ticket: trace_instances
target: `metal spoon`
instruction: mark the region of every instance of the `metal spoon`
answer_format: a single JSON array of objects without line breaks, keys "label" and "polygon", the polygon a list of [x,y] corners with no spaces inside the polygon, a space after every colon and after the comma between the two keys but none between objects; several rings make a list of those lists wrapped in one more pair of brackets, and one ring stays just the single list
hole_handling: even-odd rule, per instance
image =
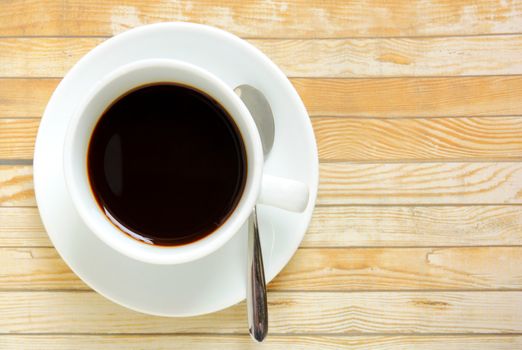
[{"label": "metal spoon", "polygon": [[[266,336],[268,331],[268,319],[266,289],[262,252],[259,237],[256,207],[255,206],[249,220],[248,249],[248,259],[247,302],[247,312],[248,316],[249,332],[252,338],[258,342],[262,342]],[[249,85],[241,85],[233,89],[241,99],[248,109],[254,120],[261,138],[264,156],[266,158],[271,150],[273,145],[275,132],[274,120],[271,108],[267,100],[261,91]]]}]

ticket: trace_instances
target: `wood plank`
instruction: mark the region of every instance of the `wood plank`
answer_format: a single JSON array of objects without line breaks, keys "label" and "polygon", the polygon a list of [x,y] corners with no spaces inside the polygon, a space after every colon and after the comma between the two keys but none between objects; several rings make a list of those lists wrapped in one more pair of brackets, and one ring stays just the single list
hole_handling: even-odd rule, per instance
[{"label": "wood plank", "polygon": [[[521,292],[430,292],[314,293],[272,292],[268,294],[270,327],[273,334],[310,333],[336,334],[361,333],[490,333],[514,333],[522,331],[520,320],[522,316]],[[245,321],[246,310],[243,303],[213,314],[188,318],[169,318],[149,316],[131,311],[112,303],[94,292],[1,292],[0,300],[0,333],[7,333],[171,333],[233,333],[246,334]]]},{"label": "wood plank", "polygon": [[[522,289],[522,247],[462,247],[460,248],[380,248],[300,249],[285,268],[269,286],[270,291],[344,291],[423,290],[461,290]],[[69,269],[53,248],[0,248],[0,290],[44,290],[49,289],[90,290]]]},{"label": "wood plank", "polygon": [[337,291],[372,290],[444,289],[449,290],[467,289],[471,290],[494,289],[522,289],[522,249],[517,247],[482,248],[377,248],[311,249],[299,250],[286,267],[269,286],[275,290],[314,290],[318,291],[333,290]]},{"label": "wood plank", "polygon": [[[522,245],[522,213],[519,206],[506,206],[418,207],[386,207],[358,206],[338,207],[328,206],[315,208],[310,226],[301,246],[306,247],[408,247],[469,246]],[[42,225],[37,208],[7,207],[0,207],[0,247],[53,247]]]},{"label": "wood plank", "polygon": [[[376,39],[308,40],[252,40],[251,42],[272,59],[289,77],[351,77],[448,76],[522,74],[522,62],[516,59],[522,55],[522,35],[505,36],[460,37],[440,38]],[[493,60],[491,56],[491,52],[496,52]]]},{"label": "wood plank", "polygon": [[90,335],[27,335],[12,334],[0,336],[0,347],[5,350],[17,350],[21,349],[32,350],[50,349],[59,350],[69,350],[73,348],[77,350],[92,349],[94,344],[107,350],[125,349],[130,350],[138,350],[148,349],[165,350],[172,349],[174,343],[178,350],[205,350],[211,348],[217,350],[263,349],[282,350],[294,349],[301,350],[337,350],[346,347],[357,350],[401,350],[413,348],[424,350],[456,350],[472,348],[476,350],[511,350],[522,347],[522,336],[516,335],[391,335],[318,336],[302,335],[297,336],[287,335],[271,335],[261,344],[255,344],[248,335]]},{"label": "wood plank", "polygon": [[[522,212],[518,206],[510,206],[414,207],[359,207],[355,206],[341,207],[326,207],[316,207],[309,229],[302,243],[303,247],[355,247],[424,246],[428,247],[447,246],[471,246],[522,245]],[[28,240],[29,245],[33,240]]]},{"label": "wood plank", "polygon": [[[522,117],[497,117],[406,119],[375,119],[320,117],[312,120],[318,144],[320,161],[427,161],[431,160],[458,161],[522,160]],[[33,159],[34,143],[40,119],[5,119],[0,119],[0,141],[0,159]]]},{"label": "wood plank", "polygon": [[[320,164],[320,181],[317,201],[319,205],[437,205],[450,204],[454,205],[479,204],[522,204],[522,163],[512,162],[485,162],[483,163],[408,163],[384,164],[328,163]],[[35,204],[31,175],[33,167],[14,165],[12,166],[0,166],[0,206],[34,206]]]},{"label": "wood plank", "polygon": [[32,176],[32,166],[18,165],[0,165],[0,206],[35,206],[36,204],[33,187]]},{"label": "wood plank", "polygon": [[[413,3],[405,0],[375,3],[298,0],[294,2],[255,0],[249,3],[233,0],[217,5],[209,0],[144,2],[139,0],[83,2],[79,0],[36,2],[32,0],[9,0],[0,4],[0,77],[60,77],[101,38],[8,38],[4,36],[111,35],[141,24],[174,19],[207,22],[250,38],[291,76],[313,117],[322,161],[369,162],[403,162],[396,164],[322,163],[319,204],[304,246],[269,288],[271,336],[264,347],[305,349],[350,347],[366,349],[443,348],[509,349],[522,347],[522,276],[519,272],[521,247],[422,248],[417,245],[519,245],[522,231],[519,207],[522,190],[520,154],[521,101],[517,94],[522,84],[522,21],[522,3],[497,0],[488,3],[442,0]],[[126,310],[89,291],[50,247],[20,247],[31,242],[48,245],[35,208],[10,207],[35,205],[30,166],[0,166],[0,209],[0,245],[4,239],[13,246],[0,249],[0,348],[91,348],[96,343],[108,348],[171,348],[173,343],[182,348],[255,348],[246,333],[244,303],[212,315],[180,320],[147,316]],[[0,79],[0,118],[39,117],[58,79]],[[4,164],[18,164],[17,159],[30,160],[38,120],[25,119],[0,121],[0,157]],[[368,248],[369,244],[416,245],[410,248]],[[353,117],[396,118],[391,120],[357,119]],[[420,119],[415,117],[451,117],[465,118]],[[337,249],[311,248],[323,244]],[[465,36],[492,33],[501,36]],[[409,164],[413,161],[431,161],[425,164]],[[433,161],[469,162],[442,164]],[[358,243],[360,248],[341,248]],[[488,291],[513,288],[517,291]]]},{"label": "wood plank", "polygon": [[331,163],[320,164],[320,182],[317,203],[322,205],[343,204],[368,204],[389,205],[406,204],[410,205],[475,204],[522,204],[522,163],[506,163],[423,163],[369,164]]},{"label": "wood plank", "polygon": [[489,118],[485,117],[469,118],[394,119],[371,119],[323,117],[313,119],[313,125],[318,145],[319,155],[320,160],[337,161],[415,161],[438,160],[448,161],[463,160],[520,160],[522,156],[522,117],[509,117]]},{"label": "wood plank", "polygon": [[[393,117],[489,116],[506,115],[522,115],[522,103],[518,91],[522,90],[522,76],[482,76],[478,77],[401,78],[373,78],[341,79],[293,78],[291,81],[303,100],[311,116]],[[8,79],[0,79],[0,117],[40,117],[51,94],[58,84],[59,79]]]},{"label": "wood plank", "polygon": [[0,38],[0,51],[2,54],[0,57],[0,77],[61,77],[86,53],[104,40],[97,38]]},{"label": "wood plank", "polygon": [[47,247],[51,247],[52,245],[45,231],[37,208],[7,207],[0,207],[0,247],[29,247],[34,246]]},{"label": "wood plank", "polygon": [[260,1],[243,2],[238,0],[222,1],[218,4],[209,0],[198,0],[185,3],[168,1],[146,2],[136,0],[121,2],[113,1],[96,1],[90,7],[78,0],[68,0],[66,10],[67,20],[73,23],[81,22],[82,26],[69,26],[69,33],[80,34],[114,34],[138,25],[163,21],[177,20],[203,23],[223,28],[241,36],[256,37],[304,37],[308,38],[354,36],[382,36],[419,35],[504,33],[522,30],[522,24],[518,20],[522,12],[522,5],[518,3],[504,3],[498,0],[493,3],[483,4],[477,3],[471,4],[465,1],[445,1],[412,3],[405,0],[390,2],[373,2],[369,4],[359,2],[315,1],[300,0],[291,2],[275,0],[270,2]]},{"label": "wood plank", "polygon": [[393,117],[428,117],[516,115],[522,114],[522,100],[517,92],[522,89],[522,76],[482,76],[480,77],[447,77],[425,78],[383,78],[333,79],[293,78],[291,81],[303,100],[310,115],[316,116]]},{"label": "wood plank", "polygon": [[314,1],[299,0],[290,2],[277,0],[268,2],[230,0],[222,1],[218,4],[209,0],[194,0],[189,2],[163,1],[146,2],[137,0],[111,1],[48,0],[44,2],[28,0],[0,2],[0,35],[111,35],[139,25],[164,21],[179,21],[200,22],[226,29],[240,36],[255,37],[289,37],[302,38],[387,36],[463,35],[522,32],[522,25],[518,19],[522,12],[522,5],[517,2],[496,1],[472,3],[461,0],[457,1],[445,0],[434,2],[412,2],[405,0],[389,2],[372,1],[371,4],[362,2]]},{"label": "wood plank", "polygon": [[43,1],[33,0],[9,0],[0,2],[0,36],[11,36],[16,35],[20,36],[39,35],[61,35],[64,31],[63,12],[63,1],[57,0],[47,0]]},{"label": "wood plank", "polygon": [[0,79],[0,117],[39,117],[43,114],[44,109],[60,79]]},{"label": "wood plank", "polygon": [[0,260],[0,289],[6,290],[16,290],[27,289],[34,290],[57,289],[88,290],[90,289],[71,271],[58,254],[54,248],[0,248],[1,255]]},{"label": "wood plank", "polygon": [[[270,57],[289,77],[337,77],[437,76],[495,75],[514,74],[522,74],[522,62],[518,59],[522,54],[522,35],[502,36],[456,37],[438,38],[361,39],[324,39],[320,40],[288,39],[275,40],[269,39],[253,39],[249,41]],[[0,43],[0,77],[62,77],[79,58],[105,39],[99,38],[1,38]],[[495,53],[494,60],[490,54]]]},{"label": "wood plank", "polygon": [[38,119],[0,119],[0,146],[0,159],[32,159],[34,151],[34,144],[40,120]]}]

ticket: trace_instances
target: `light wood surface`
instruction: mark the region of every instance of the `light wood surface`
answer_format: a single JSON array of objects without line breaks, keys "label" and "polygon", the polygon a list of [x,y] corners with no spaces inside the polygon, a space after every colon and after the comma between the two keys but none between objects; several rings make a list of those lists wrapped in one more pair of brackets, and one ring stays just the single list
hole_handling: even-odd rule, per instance
[{"label": "light wood surface", "polygon": [[78,35],[112,35],[139,25],[164,21],[178,20],[202,23],[217,26],[244,37],[289,37],[304,38],[388,36],[412,36],[500,34],[522,31],[522,25],[519,17],[522,12],[522,5],[516,2],[498,0],[479,3],[471,3],[461,0],[446,0],[413,3],[407,0],[392,1],[355,1],[347,4],[333,0],[321,1],[309,1],[305,0],[289,1],[272,0],[268,2],[260,0],[249,1],[231,0],[215,2],[211,0],[174,1],[142,1],[138,0],[110,1],[95,0],[88,3],[80,0],[48,0],[44,3],[34,0],[14,0],[0,12],[0,34],[10,36],[45,35],[49,36]]},{"label": "light wood surface", "polygon": [[[248,39],[248,41],[263,51],[290,77],[330,77],[343,78],[352,77],[437,76],[502,75],[522,74],[522,62],[518,59],[522,54],[522,35],[514,34],[502,36],[464,36],[454,37],[345,39],[341,38],[316,40],[310,39]],[[80,37],[54,38],[10,38],[0,38],[0,77],[25,77],[29,76],[52,77],[62,77],[80,57],[105,40],[103,38],[84,38]]]},{"label": "light wood surface", "polygon": [[[522,290],[522,272],[519,267],[522,263],[522,247],[516,247],[391,248],[374,248],[330,247],[299,249],[289,265],[269,284],[269,290],[278,291],[369,291],[396,290],[467,290],[474,291],[498,289],[503,290]],[[53,248],[39,247],[0,247],[0,285],[7,290],[88,290],[89,288],[70,271]]]},{"label": "light wood surface", "polygon": [[[492,159],[502,161],[522,159],[522,117],[496,117],[377,119],[342,117],[317,117],[312,119],[312,123],[318,143],[320,160],[329,162],[336,161],[366,162],[379,161],[456,161],[465,159],[467,161],[488,160]],[[39,123],[38,118],[0,118],[0,132],[7,137],[0,139],[0,158],[5,159],[32,159],[34,151],[33,147]]]},{"label": "light wood surface", "polygon": [[16,349],[39,350],[43,348],[50,348],[58,350],[69,350],[72,343],[77,350],[92,349],[94,344],[108,350],[119,349],[139,350],[146,349],[169,350],[173,348],[185,350],[207,350],[210,343],[213,350],[244,350],[265,349],[286,350],[290,349],[303,350],[315,350],[319,349],[336,350],[344,348],[366,350],[382,349],[387,350],[400,350],[413,348],[428,350],[457,350],[469,348],[480,350],[512,350],[522,346],[522,337],[517,335],[507,335],[503,336],[487,335],[357,335],[348,336],[344,335],[313,336],[307,335],[297,336],[281,335],[269,337],[263,344],[253,344],[249,336],[241,335],[167,335],[161,334],[147,335],[21,335],[14,334],[8,337],[0,338],[0,345],[7,349]]},{"label": "light wood surface", "polygon": [[[522,108],[522,100],[518,92],[522,89],[522,75],[506,76],[446,77],[372,78],[341,78],[337,79],[319,78],[290,78],[304,102],[311,116],[373,117],[380,118],[486,116],[513,116],[520,115]],[[40,117],[51,94],[59,82],[58,78],[50,79],[35,77],[38,79],[25,78],[3,79],[0,88],[1,103],[0,108],[0,118],[27,117]]]},{"label": "light wood surface", "polygon": [[[288,349],[522,349],[522,60],[522,1],[483,1],[447,0],[428,1],[332,0],[213,1],[81,0],[12,0],[0,2],[0,349]],[[190,21],[214,25],[241,36],[265,52],[288,75],[311,115],[321,161],[318,202],[308,231],[296,255],[269,286],[270,335],[265,345],[254,345],[247,335],[244,303],[214,314],[184,319],[170,319],[143,315],[117,306],[89,289],[63,262],[47,237],[36,208],[32,180],[32,157],[35,137],[44,107],[62,77],[82,55],[112,35],[140,25],[171,20]]]},{"label": "light wood surface", "polygon": [[[279,334],[308,334],[399,333],[429,333],[459,334],[466,333],[517,334],[522,331],[520,298],[522,291],[493,291],[471,292],[438,291],[337,292],[303,292],[272,292],[268,293],[269,318],[271,330],[275,336]],[[242,303],[212,314],[188,318],[170,318],[149,316],[131,311],[113,303],[94,292],[64,291],[8,291],[0,293],[0,305],[4,315],[10,315],[0,319],[0,329],[7,333],[103,333],[107,334],[146,333],[189,333],[244,334],[246,306]]]},{"label": "light wood surface", "polygon": [[[375,164],[339,163],[333,162],[320,164],[320,180],[317,204],[321,206],[328,205],[441,205],[448,204],[457,205],[522,204],[522,162],[471,162],[449,163],[440,162],[430,163],[379,163]],[[36,205],[32,183],[32,167],[28,165],[0,165],[0,204],[7,206]]]},{"label": "light wood surface", "polygon": [[[497,246],[522,246],[522,212],[518,206],[511,205],[435,206],[361,206],[316,206],[310,226],[301,246],[308,248],[335,247],[420,247]],[[17,207],[1,206],[0,211],[0,247],[53,247],[43,227],[36,207]]]}]

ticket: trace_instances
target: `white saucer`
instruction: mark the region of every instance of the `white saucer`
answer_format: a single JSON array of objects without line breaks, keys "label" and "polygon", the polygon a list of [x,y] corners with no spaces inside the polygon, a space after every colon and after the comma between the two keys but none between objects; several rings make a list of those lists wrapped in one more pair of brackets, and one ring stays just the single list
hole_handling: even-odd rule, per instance
[{"label": "white saucer", "polygon": [[143,313],[166,316],[190,316],[214,312],[239,302],[245,298],[247,237],[245,227],[221,249],[202,259],[191,263],[169,266],[144,264],[121,255],[107,246],[88,230],[74,209],[65,187],[62,168],[62,149],[66,128],[76,106],[98,80],[121,65],[144,58],[171,58],[187,61],[205,68],[219,77],[232,87],[245,83],[255,86],[265,94],[274,112],[276,128],[274,147],[265,165],[265,173],[299,180],[309,184],[311,199],[305,213],[298,214],[267,207],[259,207],[258,213],[267,282],[273,279],[292,257],[301,242],[310,221],[317,193],[318,179],[318,156],[312,127],[302,101],[283,73],[262,53],[246,42],[228,33],[211,27],[186,23],[163,23],[133,29],[106,41],[87,54],[69,72],[56,89],[44,113],[36,141],[34,160],[34,181],[37,202],[44,225],[55,247],[72,270],[89,286],[112,301]]}]

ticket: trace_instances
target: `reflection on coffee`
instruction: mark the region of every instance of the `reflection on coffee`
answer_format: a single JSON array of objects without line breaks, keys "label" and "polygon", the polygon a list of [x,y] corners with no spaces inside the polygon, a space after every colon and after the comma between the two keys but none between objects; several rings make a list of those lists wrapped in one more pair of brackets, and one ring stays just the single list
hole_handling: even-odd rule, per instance
[{"label": "reflection on coffee", "polygon": [[168,246],[187,244],[207,236],[224,223],[237,206],[245,187],[247,163],[245,149],[239,130],[226,110],[216,101],[204,93],[189,87],[166,83],[159,83],[138,88],[119,98],[101,116],[91,136],[87,158],[89,179],[94,196],[109,219],[124,232],[137,239],[150,244]]}]

